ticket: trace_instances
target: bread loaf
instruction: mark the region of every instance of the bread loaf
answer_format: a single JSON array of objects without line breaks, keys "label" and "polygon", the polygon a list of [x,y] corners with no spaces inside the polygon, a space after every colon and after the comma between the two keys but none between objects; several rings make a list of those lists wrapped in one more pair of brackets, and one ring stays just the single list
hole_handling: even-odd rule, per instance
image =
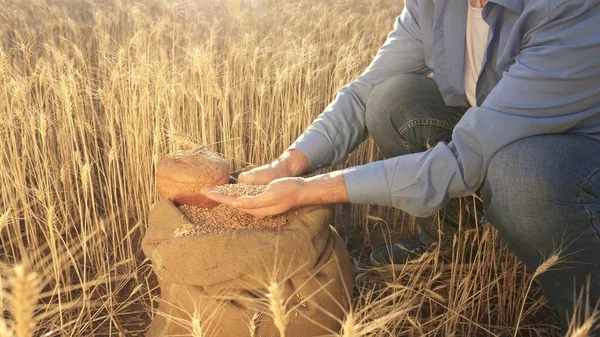
[{"label": "bread loaf", "polygon": [[157,170],[157,183],[159,195],[163,199],[170,199],[175,205],[191,205],[208,208],[214,207],[219,204],[203,196],[200,192],[202,188],[226,184],[229,184],[229,173],[230,165],[222,158],[204,147],[192,150],[178,151],[168,155],[159,162]]}]

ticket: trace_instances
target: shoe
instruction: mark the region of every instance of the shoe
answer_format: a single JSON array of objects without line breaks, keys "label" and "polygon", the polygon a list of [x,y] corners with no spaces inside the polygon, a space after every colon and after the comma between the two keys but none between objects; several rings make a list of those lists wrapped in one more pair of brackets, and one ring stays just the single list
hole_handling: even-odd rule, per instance
[{"label": "shoe", "polygon": [[[434,268],[442,270],[447,270],[452,267],[460,266],[463,268],[468,268],[474,264],[477,255],[478,247],[474,246],[467,250],[459,257],[452,256],[452,250],[436,250],[440,248],[428,249],[418,240],[397,243],[378,247],[371,252],[370,257],[370,261],[372,265],[382,271],[389,272],[399,272],[411,270],[428,269]],[[439,255],[439,259],[435,259],[435,263],[430,259],[426,258],[426,254],[435,253],[436,251]],[[424,264],[423,257],[428,262]]]},{"label": "shoe", "polygon": [[412,260],[417,259],[422,256],[424,250],[420,241],[407,241],[389,245],[381,246],[373,250],[370,255],[371,264],[376,267],[385,267],[393,265],[403,265]]}]

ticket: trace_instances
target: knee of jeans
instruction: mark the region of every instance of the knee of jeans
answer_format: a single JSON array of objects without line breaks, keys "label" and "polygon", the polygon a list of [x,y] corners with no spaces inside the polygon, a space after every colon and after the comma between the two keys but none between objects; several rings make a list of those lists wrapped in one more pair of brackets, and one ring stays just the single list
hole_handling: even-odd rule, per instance
[{"label": "knee of jeans", "polygon": [[[412,106],[411,101],[418,100],[421,95],[417,94],[425,87],[431,86],[437,88],[434,81],[422,75],[410,74],[402,74],[391,77],[373,88],[368,98],[366,108],[366,120],[367,126],[379,126],[383,123],[390,123],[392,115],[401,116],[409,115]],[[406,113],[402,112],[406,109]]]},{"label": "knee of jeans", "polygon": [[[423,92],[428,90],[434,92],[438,90],[434,81],[426,76],[413,74],[401,74],[390,78],[376,86],[371,92],[367,101],[365,116],[365,120],[368,131],[376,143],[397,138],[398,133],[397,126],[402,125],[415,118],[413,108],[418,105],[423,96]],[[410,147],[408,143],[404,145]]]},{"label": "knee of jeans", "polygon": [[488,167],[486,178],[482,190],[482,195],[484,203],[484,211],[486,219],[498,229],[502,236],[511,248],[521,251],[521,257],[528,264],[535,265],[558,250],[561,243],[556,241],[557,235],[554,231],[564,229],[563,225],[554,221],[561,217],[557,212],[557,200],[568,198],[576,198],[577,191],[571,188],[573,184],[565,183],[564,178],[559,169],[548,167],[548,162],[540,156],[532,155],[527,142],[521,143],[517,142],[507,146],[499,151],[492,159]]}]

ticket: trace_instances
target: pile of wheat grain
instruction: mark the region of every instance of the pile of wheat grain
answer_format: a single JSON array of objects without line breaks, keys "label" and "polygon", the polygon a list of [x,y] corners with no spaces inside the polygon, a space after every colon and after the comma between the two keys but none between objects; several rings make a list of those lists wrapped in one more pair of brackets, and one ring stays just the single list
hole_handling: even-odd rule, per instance
[{"label": "pile of wheat grain", "polygon": [[239,183],[237,184],[229,184],[220,186],[216,186],[216,190],[220,193],[229,196],[233,197],[250,196],[256,196],[262,193],[266,190],[267,185],[254,185]]},{"label": "pile of wheat grain", "polygon": [[[260,219],[252,216],[243,214],[232,208],[226,205],[222,205],[212,208],[204,208],[182,204],[179,208],[191,222],[175,230],[174,237],[180,237],[196,235],[209,235],[220,234],[229,231],[239,229],[252,229],[279,230],[287,225],[287,217],[283,215]],[[255,196],[261,194],[266,189],[266,185],[229,184],[215,187],[222,194],[234,197],[249,196]]]}]

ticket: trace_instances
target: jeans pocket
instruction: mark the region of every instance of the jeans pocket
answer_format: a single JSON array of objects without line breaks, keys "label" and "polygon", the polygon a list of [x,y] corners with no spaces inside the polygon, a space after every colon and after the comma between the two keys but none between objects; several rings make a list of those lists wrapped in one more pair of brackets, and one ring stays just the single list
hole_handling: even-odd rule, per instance
[{"label": "jeans pocket", "polygon": [[404,145],[409,153],[412,153],[424,151],[431,147],[435,146],[439,142],[444,141],[449,142],[451,139],[453,127],[450,123],[433,118],[419,118],[411,120],[399,128],[397,132],[404,142]]}]

